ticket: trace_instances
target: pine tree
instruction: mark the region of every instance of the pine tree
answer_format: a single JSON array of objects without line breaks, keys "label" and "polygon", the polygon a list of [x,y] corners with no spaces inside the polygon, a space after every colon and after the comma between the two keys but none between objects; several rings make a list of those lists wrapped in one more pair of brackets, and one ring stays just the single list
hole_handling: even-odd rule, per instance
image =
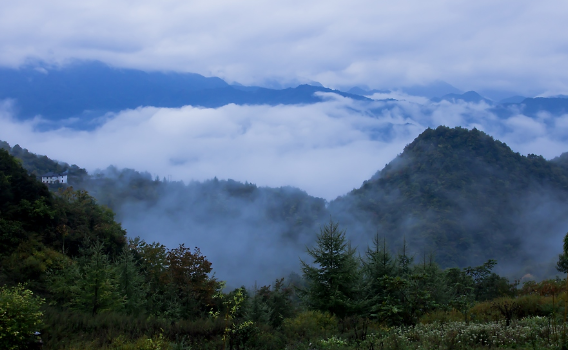
[{"label": "pine tree", "polygon": [[145,282],[139,268],[136,264],[132,250],[128,247],[125,247],[117,262],[118,281],[119,293],[125,298],[124,307],[127,314],[135,314],[141,311],[145,303],[147,290]]},{"label": "pine tree", "polygon": [[377,233],[373,239],[373,246],[367,248],[363,262],[363,271],[364,285],[363,290],[364,306],[364,311],[370,316],[376,313],[378,307],[387,297],[386,293],[387,287],[383,282],[385,276],[396,277],[397,270],[395,262],[391,255],[388,251],[386,245],[386,241],[383,237],[382,243]]},{"label": "pine tree", "polygon": [[104,252],[103,244],[99,242],[95,242],[88,250],[88,254],[80,259],[79,265],[80,267],[81,277],[77,282],[77,288],[74,303],[76,307],[92,313],[94,315],[103,311],[114,310],[119,310],[122,306],[124,299],[119,293],[118,282],[118,277],[116,268],[111,262],[108,256]]},{"label": "pine tree", "polygon": [[565,273],[568,273],[568,233],[564,236],[563,243],[563,253],[559,255],[559,259],[557,263],[557,267],[558,271]]},{"label": "pine tree", "polygon": [[345,237],[345,231],[338,230],[338,223],[334,223],[330,217],[330,222],[322,228],[317,236],[316,245],[313,249],[308,248],[307,252],[314,260],[315,266],[312,266],[301,260],[303,275],[307,285],[305,289],[299,289],[299,294],[310,309],[329,312],[342,318],[356,311],[358,300],[358,282],[360,274],[358,262],[354,255],[356,250],[350,247]]}]

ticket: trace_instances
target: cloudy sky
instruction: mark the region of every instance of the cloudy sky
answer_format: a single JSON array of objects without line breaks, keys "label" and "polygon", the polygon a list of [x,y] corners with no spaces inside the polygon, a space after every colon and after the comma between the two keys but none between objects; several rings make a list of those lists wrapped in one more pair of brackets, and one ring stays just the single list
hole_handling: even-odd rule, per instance
[{"label": "cloudy sky", "polygon": [[532,1],[409,0],[393,1],[359,0],[346,1],[324,0],[301,1],[215,0],[204,1],[184,0],[107,0],[85,1],[57,0],[2,1],[0,5],[0,64],[15,67],[29,60],[41,60],[58,65],[74,59],[96,59],[120,67],[191,72],[221,77],[230,82],[271,86],[317,81],[328,87],[364,85],[374,88],[388,88],[443,80],[463,90],[505,90],[524,94],[563,93],[568,92],[568,31],[566,25],[568,2],[556,0]]},{"label": "cloudy sky", "polygon": [[[568,93],[568,1],[488,1],[434,0],[376,1],[366,0],[258,1],[118,0],[78,1],[56,0],[21,0],[0,2],[0,66],[17,67],[38,60],[57,67],[76,60],[99,60],[116,67],[198,73],[248,85],[283,86],[316,81],[333,88],[360,86],[387,88],[425,84],[443,80],[461,89],[482,91],[499,90],[528,95]],[[519,115],[500,120],[483,104],[429,104],[425,98],[395,95],[405,101],[386,109],[380,102],[364,104],[332,95],[323,103],[300,106],[226,106],[215,109],[187,107],[172,109],[147,106],[107,115],[108,121],[94,131],[79,131],[63,127],[41,132],[36,129],[42,118],[18,122],[10,101],[0,101],[0,138],[13,145],[17,143],[31,151],[94,170],[111,164],[187,181],[218,177],[252,182],[262,186],[296,185],[312,195],[332,199],[360,185],[399,153],[425,128],[439,125],[476,127],[503,141],[522,154],[535,153],[550,159],[568,150],[568,116],[540,115],[537,119]]]}]

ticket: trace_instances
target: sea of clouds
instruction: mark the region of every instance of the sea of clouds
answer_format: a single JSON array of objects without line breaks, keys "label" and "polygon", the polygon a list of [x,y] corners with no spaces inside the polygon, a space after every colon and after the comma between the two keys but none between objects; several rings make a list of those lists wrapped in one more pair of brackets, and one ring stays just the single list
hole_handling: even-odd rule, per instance
[{"label": "sea of clouds", "polygon": [[190,181],[217,178],[251,182],[261,186],[293,186],[301,188],[310,194],[330,200],[359,186],[398,154],[426,128],[440,125],[477,128],[506,143],[515,151],[523,154],[534,153],[551,159],[568,150],[568,115],[551,115],[545,112],[533,117],[513,113],[507,118],[495,115],[488,104],[439,102],[433,103],[406,96],[407,100],[365,102],[355,101],[332,94],[325,94],[325,102],[308,105],[252,106],[229,105],[213,109],[188,106],[177,108],[141,107],[104,116],[100,126],[91,131],[73,129],[71,121],[64,127],[47,130],[40,127],[44,121],[40,116],[28,121],[17,121],[8,100],[0,106],[0,138],[13,145],[18,144],[34,153],[47,155],[51,158],[84,167],[91,171],[113,165],[122,168],[131,168],[174,180]]}]

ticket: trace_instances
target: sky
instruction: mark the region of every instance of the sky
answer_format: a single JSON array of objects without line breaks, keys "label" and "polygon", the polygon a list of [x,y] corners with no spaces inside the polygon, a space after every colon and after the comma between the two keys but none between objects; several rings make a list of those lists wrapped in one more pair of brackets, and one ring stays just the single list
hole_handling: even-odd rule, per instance
[{"label": "sky", "polygon": [[406,0],[398,1],[354,0],[350,1],[322,0],[303,1],[217,0],[204,1],[182,0],[152,1],[104,0],[88,1],[53,0],[2,1],[0,5],[0,65],[15,67],[34,60],[60,65],[76,60],[99,60],[118,67],[199,73],[208,76],[218,76],[230,82],[271,87],[287,86],[308,82],[318,82],[333,89],[354,86],[385,88],[425,84],[442,79],[464,91],[503,90],[526,95],[567,93],[568,89],[568,31],[565,24],[568,17],[568,2],[555,0],[533,1]]},{"label": "sky", "polygon": [[[37,61],[57,68],[78,60],[98,60],[115,67],[194,73],[220,77],[231,83],[277,87],[316,82],[332,88],[367,87],[376,89],[420,85],[444,81],[464,90],[499,91],[503,94],[545,95],[568,94],[568,29],[568,1],[518,1],[406,0],[394,2],[363,0],[264,1],[254,0],[229,1],[145,0],[52,1],[22,0],[0,2],[0,66],[16,68]],[[133,168],[176,180],[204,180],[214,177],[253,182],[261,186],[295,186],[329,200],[356,188],[403,150],[425,127],[448,126],[478,127],[523,154],[536,153],[550,159],[568,150],[565,138],[568,117],[542,114],[537,119],[519,115],[500,120],[483,104],[430,104],[424,97],[406,96],[399,91],[374,98],[395,97],[406,101],[385,110],[379,101],[366,104],[335,96],[315,105],[279,106],[226,106],[215,109],[142,107],[110,114],[97,130],[79,131],[63,127],[47,131],[37,131],[42,118],[18,122],[10,101],[0,101],[0,139],[19,144],[33,152],[93,170],[111,165]]]}]

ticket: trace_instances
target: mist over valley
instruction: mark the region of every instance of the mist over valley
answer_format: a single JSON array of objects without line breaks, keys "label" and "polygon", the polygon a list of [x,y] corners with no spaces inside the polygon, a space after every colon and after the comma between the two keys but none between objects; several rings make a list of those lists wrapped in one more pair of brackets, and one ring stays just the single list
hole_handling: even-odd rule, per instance
[{"label": "mist over valley", "polygon": [[0,2],[0,349],[107,350],[111,349],[218,350],[568,349],[568,252],[568,2],[548,1],[335,1],[123,1],[18,0]]},{"label": "mist over valley", "polygon": [[307,259],[306,248],[314,244],[314,240],[321,227],[332,218],[346,231],[351,244],[362,252],[376,235],[385,241],[390,251],[396,254],[406,241],[408,251],[417,260],[434,258],[442,267],[461,267],[479,265],[490,259],[498,260],[497,270],[516,279],[528,274],[536,278],[546,278],[554,275],[559,246],[567,224],[568,168],[565,155],[549,160],[532,154],[525,156],[516,153],[505,144],[476,129],[439,127],[425,130],[394,159],[355,189],[329,201],[315,197],[295,187],[267,187],[239,181],[214,179],[184,183],[153,176],[149,173],[111,167],[88,174],[84,169],[36,156],[21,147],[2,146],[23,161],[24,167],[33,173],[70,171],[70,184],[76,189],[83,189],[114,211],[131,238],[138,236],[149,242],[156,241],[173,248],[181,243],[199,248],[213,263],[215,275],[233,286],[269,283],[276,278],[299,272],[299,259]]}]

